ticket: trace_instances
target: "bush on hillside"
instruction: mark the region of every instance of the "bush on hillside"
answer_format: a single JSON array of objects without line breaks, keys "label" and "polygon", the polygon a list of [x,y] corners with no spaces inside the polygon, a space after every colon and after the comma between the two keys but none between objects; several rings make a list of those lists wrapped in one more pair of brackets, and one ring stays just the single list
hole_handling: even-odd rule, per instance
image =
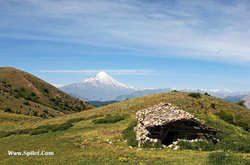
[{"label": "bush on hillside", "polygon": [[241,156],[235,154],[223,152],[213,152],[211,153],[210,153],[208,157],[208,161],[207,163],[211,165],[225,165],[223,164],[228,165],[245,165],[250,164],[250,160],[249,159],[245,159]]},{"label": "bush on hillside", "polygon": [[197,99],[201,97],[200,94],[201,93],[189,93],[188,96],[192,97]]},{"label": "bush on hillside", "polygon": [[250,153],[250,135],[240,136],[224,134],[220,134],[219,136],[220,140],[216,145],[216,149],[226,151],[230,150],[231,151],[246,153]]},{"label": "bush on hillside", "polygon": [[250,125],[249,127],[250,123],[245,122],[240,120],[239,119],[236,123],[236,125],[241,127],[242,128],[246,131],[249,131],[250,129]]},{"label": "bush on hillside", "polygon": [[38,98],[39,99],[37,95],[33,92],[28,91],[24,88],[17,88],[14,90],[14,94],[16,98],[22,97],[23,98],[27,100],[34,101],[34,102],[38,102]]},{"label": "bush on hillside", "polygon": [[244,100],[241,101],[237,103],[237,104],[241,106],[246,107],[245,102]]},{"label": "bush on hillside", "polygon": [[49,90],[45,88],[43,90],[44,93],[48,94],[49,92]]},{"label": "bush on hillside", "polygon": [[123,132],[122,135],[125,140],[127,140],[127,144],[130,146],[135,147],[138,145],[138,141],[136,139],[136,134],[134,130],[134,129],[137,124],[137,122],[136,121],[132,122]]},{"label": "bush on hillside", "polygon": [[223,120],[231,124],[234,124],[234,116],[230,113],[223,110],[222,110],[218,113],[216,114]]},{"label": "bush on hillside", "polygon": [[72,127],[73,127],[73,125],[72,123],[78,122],[82,120],[84,120],[84,118],[78,118],[74,119],[71,119],[69,120],[65,123],[57,125],[43,125],[36,128],[32,129],[31,128],[27,129],[12,131],[0,131],[0,138],[9,136],[13,134],[25,134],[36,135],[50,132],[63,131],[68,129]]},{"label": "bush on hillside", "polygon": [[216,109],[216,107],[215,103],[211,103],[211,107],[214,109]]},{"label": "bush on hillside", "polygon": [[30,102],[26,100],[22,103],[25,105],[31,105],[28,103]]},{"label": "bush on hillside", "polygon": [[212,142],[206,141],[193,141],[193,142],[185,140],[180,140],[179,142],[178,140],[178,145],[180,148],[181,149],[189,149],[196,150],[209,151],[213,151],[214,149],[214,144]]},{"label": "bush on hillside", "polygon": [[68,129],[74,126],[73,125],[72,123],[67,123],[66,121],[66,123],[59,125],[56,126],[52,129],[51,130],[52,132],[59,131],[63,131]]},{"label": "bush on hillside", "polygon": [[14,132],[6,131],[0,131],[0,138],[6,137],[12,135],[13,133]]},{"label": "bush on hillside", "polygon": [[79,122],[83,120],[85,120],[85,118],[83,117],[81,118],[76,118],[70,119],[66,122],[69,123],[74,123]]},{"label": "bush on hillside", "polygon": [[36,128],[31,132],[31,135],[33,135],[32,132],[40,132],[40,134],[44,132],[46,133],[51,131],[54,132],[59,131],[63,131],[68,129],[74,126],[73,125],[73,124],[67,122],[59,125],[43,125]]},{"label": "bush on hillside", "polygon": [[249,131],[250,129],[250,123],[242,118],[242,116],[236,115],[234,115],[229,112],[227,112],[223,110],[222,110],[218,113],[216,114],[223,120],[229,123],[240,127],[247,131]]},{"label": "bush on hillside", "polygon": [[29,128],[27,129],[19,130],[12,132],[15,134],[28,134],[34,129]]},{"label": "bush on hillside", "polygon": [[4,112],[8,112],[11,113],[12,112],[11,108],[7,107],[5,109],[4,107]]},{"label": "bush on hillside", "polygon": [[140,147],[145,148],[163,148],[163,146],[160,141],[156,142],[144,141],[146,142],[142,143]]},{"label": "bush on hillside", "polygon": [[34,129],[36,130],[32,130],[30,133],[30,135],[35,135],[47,133],[50,131],[46,129]]},{"label": "bush on hillside", "polygon": [[93,120],[92,122],[96,124],[102,124],[111,123],[115,123],[121,121],[125,119],[125,116],[106,116],[106,117],[98,119]]},{"label": "bush on hillside", "polygon": [[204,95],[208,96],[212,96],[206,92],[205,91]]}]

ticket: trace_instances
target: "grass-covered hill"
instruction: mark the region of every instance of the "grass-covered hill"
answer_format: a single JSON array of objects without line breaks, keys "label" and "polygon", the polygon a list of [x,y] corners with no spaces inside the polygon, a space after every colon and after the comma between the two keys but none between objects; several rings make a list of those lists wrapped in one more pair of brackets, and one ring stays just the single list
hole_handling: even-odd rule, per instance
[{"label": "grass-covered hill", "polygon": [[23,114],[27,115],[36,116],[44,118],[49,118],[75,112],[79,112],[93,107],[91,105],[83,101],[74,98],[57,89],[57,88],[38,78],[30,74],[14,68],[6,67],[2,67],[0,70],[0,111],[3,111],[9,113]]},{"label": "grass-covered hill", "polygon": [[[17,162],[20,164],[51,164],[188,164],[192,165],[197,164],[249,164],[250,158],[250,136],[249,132],[250,118],[250,110],[236,104],[227,102],[210,96],[184,93],[180,92],[171,92],[147,96],[128,100],[89,110],[49,119],[41,120],[36,120],[32,117],[26,119],[22,116],[16,120],[8,120],[9,124],[17,125],[14,127],[9,127],[5,124],[1,124],[0,129],[0,142],[1,146],[0,151],[0,158],[1,164],[14,164]],[[136,120],[135,113],[140,110],[162,102],[166,102],[171,103],[199,118],[201,122],[205,123],[214,128],[219,129],[222,133],[217,137],[221,140],[215,144],[209,142],[187,143],[183,144],[179,150],[174,150],[160,146],[152,149],[149,145],[145,148],[140,148],[136,147],[135,135],[133,131],[133,127]],[[55,152],[55,156],[8,156],[6,151],[51,151]],[[30,122],[23,124],[19,124],[24,122],[21,117]]]}]

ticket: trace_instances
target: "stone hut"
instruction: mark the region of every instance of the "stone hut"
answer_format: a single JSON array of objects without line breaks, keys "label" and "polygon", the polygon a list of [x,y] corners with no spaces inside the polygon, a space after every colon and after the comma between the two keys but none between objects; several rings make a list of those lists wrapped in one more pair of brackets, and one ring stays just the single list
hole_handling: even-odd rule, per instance
[{"label": "stone hut", "polygon": [[140,144],[146,141],[156,142],[160,141],[163,145],[169,145],[178,139],[185,139],[189,140],[196,139],[200,139],[213,140],[215,135],[218,131],[206,125],[199,122],[199,120],[189,113],[179,109],[178,107],[174,106],[169,103],[161,103],[155,106],[136,112],[136,116],[138,120],[138,123],[135,129],[136,133],[136,137],[138,141],[140,147]]}]

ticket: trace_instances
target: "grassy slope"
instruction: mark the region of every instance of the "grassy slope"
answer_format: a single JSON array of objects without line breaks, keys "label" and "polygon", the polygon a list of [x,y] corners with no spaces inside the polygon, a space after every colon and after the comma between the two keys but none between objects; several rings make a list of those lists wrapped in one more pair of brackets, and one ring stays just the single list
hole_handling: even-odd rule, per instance
[{"label": "grassy slope", "polygon": [[[170,102],[193,114],[203,122],[207,123],[211,126],[220,129],[221,131],[233,134],[249,134],[241,128],[228,123],[220,119],[216,114],[221,110],[225,110],[233,114],[239,118],[249,123],[250,111],[235,104],[230,103],[212,97],[204,96],[199,99],[190,98],[187,93],[165,93],[163,94],[152,95],[140,98],[133,99],[118,103],[113,104],[103,107],[55,118],[38,121],[31,121],[21,127],[11,128],[5,128],[6,130],[21,129],[35,127],[47,124],[56,124],[63,123],[70,119],[75,118],[84,117],[88,119],[75,123],[73,127],[66,131],[49,133],[34,136],[28,135],[13,135],[0,139],[1,146],[0,151],[0,159],[5,164],[11,164],[17,162],[25,164],[31,161],[42,164],[56,162],[56,164],[109,164],[125,164],[129,163],[134,164],[143,163],[150,164],[154,163],[163,164],[205,164],[207,160],[208,152],[184,150],[178,151],[173,151],[168,149],[156,150],[132,148],[128,147],[121,135],[122,131],[135,119],[135,112],[144,108],[163,102]],[[55,151],[55,156],[39,157],[11,157],[6,155],[8,150],[19,151],[40,150],[51,151]],[[110,115],[118,115],[128,115],[127,119],[114,124],[95,124],[91,121],[95,118]],[[216,109],[211,108],[211,103],[216,104]],[[250,158],[250,154],[241,154],[246,157]],[[107,140],[113,141],[111,145]]]},{"label": "grassy slope", "polygon": [[[80,111],[91,108],[91,105],[80,100],[74,98],[66,94],[59,90],[55,87],[36,77],[28,73],[12,68],[4,67],[6,68],[0,68],[0,109],[5,110],[3,109],[10,108],[12,113],[19,113],[29,115],[41,116],[50,117],[59,116],[63,114],[68,114],[74,112]],[[24,95],[31,96],[32,91],[35,99],[27,99]],[[24,90],[24,94],[20,96],[19,92],[21,88]]]}]

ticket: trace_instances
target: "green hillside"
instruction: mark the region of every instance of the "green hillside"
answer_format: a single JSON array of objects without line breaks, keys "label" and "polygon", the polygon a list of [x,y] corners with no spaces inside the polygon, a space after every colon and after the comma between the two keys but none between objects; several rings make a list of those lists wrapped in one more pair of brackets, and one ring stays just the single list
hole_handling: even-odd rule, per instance
[{"label": "green hillside", "polygon": [[88,109],[92,108],[92,105],[78,99],[72,97],[59,90],[55,87],[40,79],[28,73],[12,68],[6,67],[2,67],[0,70],[0,110],[10,113],[22,114],[41,117],[44,118],[49,118],[71,113],[75,112],[79,112]]},{"label": "green hillside", "polygon": [[[249,132],[250,120],[250,111],[244,107],[205,95],[194,96],[187,93],[177,92],[156,94],[112,104],[102,107],[54,118],[36,121],[32,118],[28,118],[29,122],[19,126],[24,120],[10,120],[15,116],[9,116],[9,124],[17,125],[14,127],[1,126],[0,151],[0,156],[1,164],[27,164],[31,162],[35,164],[188,164],[192,165],[197,164],[224,164],[249,164],[250,158],[250,136]],[[136,121],[135,112],[162,102],[171,103],[179,108],[192,114],[202,122],[221,131],[221,134],[217,137],[221,140],[216,144],[198,144],[195,146],[183,146],[183,149],[175,150],[168,148],[140,148],[131,146],[130,141],[133,140],[133,131],[127,136],[123,130],[129,131],[128,127]],[[51,151],[56,154],[53,156],[8,156],[7,151]]]}]

